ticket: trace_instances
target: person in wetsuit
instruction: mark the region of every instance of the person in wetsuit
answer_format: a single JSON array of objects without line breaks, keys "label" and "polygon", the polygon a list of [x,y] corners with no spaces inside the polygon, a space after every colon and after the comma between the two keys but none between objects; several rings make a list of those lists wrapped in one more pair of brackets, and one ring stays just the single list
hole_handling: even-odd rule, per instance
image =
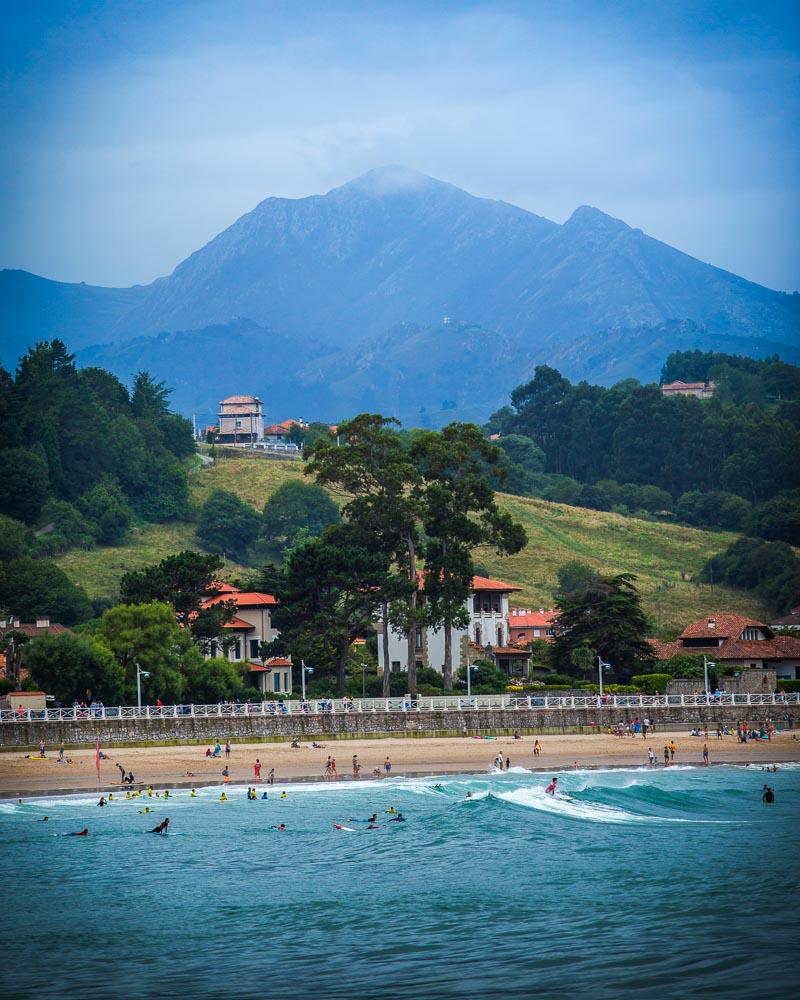
[{"label": "person in wetsuit", "polygon": [[167,834],[170,822],[170,818],[165,818],[162,822],[150,831],[149,832],[163,835]]},{"label": "person in wetsuit", "polygon": [[762,801],[767,804],[773,804],[775,800],[774,790],[768,785],[764,785],[764,791],[762,797]]}]

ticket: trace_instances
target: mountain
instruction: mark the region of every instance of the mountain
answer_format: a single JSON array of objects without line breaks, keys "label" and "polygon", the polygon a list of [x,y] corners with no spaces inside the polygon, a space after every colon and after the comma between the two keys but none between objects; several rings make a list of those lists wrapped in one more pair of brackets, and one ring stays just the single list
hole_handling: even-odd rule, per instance
[{"label": "mountain", "polygon": [[[230,368],[239,391],[296,393],[294,410],[310,417],[340,417],[367,402],[411,420],[456,401],[458,414],[493,409],[536,363],[558,364],[568,376],[587,375],[599,382],[618,379],[620,361],[630,360],[625,375],[654,378],[671,346],[663,324],[691,322],[698,346],[746,352],[768,342],[779,350],[800,345],[800,296],[775,292],[695,259],[589,206],[580,207],[562,226],[512,205],[473,196],[451,185],[397,166],[372,171],[326,194],[295,200],[269,197],[165,276],[145,287],[112,290],[56,283],[21,272],[0,273],[0,305],[9,331],[3,335],[3,359],[9,364],[25,343],[58,333],[74,346],[107,344],[95,357],[117,358],[120,372],[158,359],[157,374],[173,385],[186,384],[186,400],[208,385],[209,398],[201,409],[213,410],[222,394],[222,369],[210,327],[229,326],[224,347],[247,362]],[[207,375],[187,376],[188,353],[209,352]],[[255,335],[244,320],[269,333]]]}]

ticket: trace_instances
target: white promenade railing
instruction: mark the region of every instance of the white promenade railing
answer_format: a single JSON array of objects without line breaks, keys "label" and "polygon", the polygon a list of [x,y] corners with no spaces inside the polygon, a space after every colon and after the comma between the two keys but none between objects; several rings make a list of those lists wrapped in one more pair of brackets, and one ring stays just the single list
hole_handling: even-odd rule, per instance
[{"label": "white promenade railing", "polygon": [[760,706],[769,705],[777,707],[800,706],[800,692],[759,694],[747,693],[641,695],[548,695],[526,694],[432,696],[355,699],[333,699],[223,703],[210,705],[108,706],[97,704],[91,706],[34,710],[21,708],[0,710],[0,723],[39,722],[71,722],[148,719],[222,718],[338,715],[354,713],[425,712],[460,710],[491,710],[639,709],[673,707]]}]

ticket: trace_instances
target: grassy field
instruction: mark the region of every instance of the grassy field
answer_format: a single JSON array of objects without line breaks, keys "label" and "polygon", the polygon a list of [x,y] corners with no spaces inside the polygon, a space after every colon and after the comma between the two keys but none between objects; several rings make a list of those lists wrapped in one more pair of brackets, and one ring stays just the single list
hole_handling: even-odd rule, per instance
[{"label": "grassy field", "polygon": [[[748,595],[728,588],[700,585],[690,582],[706,560],[723,549],[736,537],[727,533],[705,531],[517,497],[500,496],[500,504],[524,524],[530,539],[525,551],[505,559],[488,550],[478,550],[475,560],[491,574],[523,588],[512,603],[522,606],[550,607],[558,567],[575,558],[605,573],[631,572],[637,574],[644,604],[658,632],[662,634],[710,612],[736,611],[760,618],[765,608]],[[93,597],[115,595],[120,578],[126,570],[140,568],[184,548],[196,548],[193,524],[148,525],[135,532],[125,546],[67,553],[56,562]],[[259,458],[234,457],[219,459],[215,465],[194,470],[189,477],[193,503],[202,503],[215,488],[230,489],[259,509],[283,481],[304,476],[301,462],[282,462]],[[237,575],[243,568],[229,562],[226,575]]]}]

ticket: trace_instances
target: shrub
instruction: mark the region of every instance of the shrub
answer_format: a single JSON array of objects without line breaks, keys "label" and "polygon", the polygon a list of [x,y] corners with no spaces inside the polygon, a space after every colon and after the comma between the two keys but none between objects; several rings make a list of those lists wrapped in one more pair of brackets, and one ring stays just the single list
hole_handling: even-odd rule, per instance
[{"label": "shrub", "polygon": [[654,695],[666,693],[667,685],[672,678],[670,674],[666,673],[653,673],[651,674],[645,674],[635,675],[631,678],[632,682],[635,686],[646,694]]},{"label": "shrub", "polygon": [[800,679],[788,679],[778,678],[776,684],[776,689],[788,693],[800,692]]}]

